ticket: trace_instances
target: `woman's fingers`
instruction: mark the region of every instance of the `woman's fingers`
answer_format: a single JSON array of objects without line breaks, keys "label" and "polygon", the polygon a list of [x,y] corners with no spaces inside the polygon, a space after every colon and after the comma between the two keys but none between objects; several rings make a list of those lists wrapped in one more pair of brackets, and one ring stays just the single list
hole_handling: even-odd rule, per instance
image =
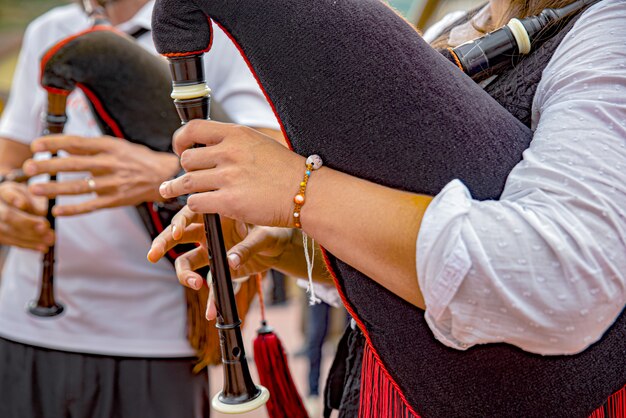
[{"label": "woman's fingers", "polygon": [[207,305],[207,308],[205,316],[208,321],[211,321],[217,318],[217,311],[215,301],[214,293],[214,289],[212,284],[213,283],[209,284],[209,293]]},{"label": "woman's fingers", "polygon": [[169,226],[154,239],[148,254],[148,260],[154,263],[158,262],[169,250],[182,243],[204,243],[205,239],[204,226],[201,222],[201,216],[191,211],[188,207],[183,207],[173,218]]},{"label": "woman's fingers", "polygon": [[47,248],[54,243],[54,234],[50,227],[49,222],[39,213],[39,209],[34,207],[36,204],[34,197],[28,194],[24,186],[6,183],[0,188],[0,244],[11,245],[35,250],[43,252],[47,251]]},{"label": "woman's fingers", "polygon": [[232,269],[236,270],[252,259],[255,255],[269,251],[275,248],[278,241],[277,235],[272,234],[272,228],[255,227],[250,231],[249,231],[242,241],[233,246],[228,252],[227,256],[229,264]]},{"label": "woman's fingers", "polygon": [[105,195],[74,205],[57,205],[52,210],[53,216],[74,216],[93,212],[97,210],[115,207],[118,206],[119,200],[118,196],[114,195]]},{"label": "woman's fingers", "polygon": [[43,216],[47,211],[47,201],[44,199],[39,199],[29,193],[25,185],[7,184],[2,189],[0,196],[0,201],[6,202],[9,205],[19,210],[33,214]]},{"label": "woman's fingers", "polygon": [[120,189],[120,178],[113,176],[97,176],[99,177],[57,182],[37,183],[29,186],[29,191],[35,195],[50,198],[56,197],[62,195],[79,195],[91,193],[103,194]]},{"label": "woman's fingers", "polygon": [[220,169],[212,169],[210,170],[202,170],[188,173],[173,180],[162,183],[159,189],[161,196],[167,199],[189,194],[207,192],[216,190],[222,185],[224,176]]},{"label": "woman's fingers", "polygon": [[[184,232],[189,225],[202,222],[202,215],[194,212],[187,206],[185,206],[174,216],[171,222],[172,230],[172,236],[174,240],[182,240]],[[195,242],[203,242],[203,240],[201,239]]]},{"label": "woman's fingers", "polygon": [[178,257],[175,262],[176,273],[179,281],[182,285],[196,290],[200,289],[203,283],[203,278],[194,271],[209,264],[207,248],[201,246]]},{"label": "woman's fingers", "polygon": [[242,127],[236,125],[212,121],[202,120],[192,120],[176,131],[173,137],[173,147],[176,154],[181,156],[184,151],[198,145],[212,146],[219,143],[230,133]]},{"label": "woman's fingers", "polygon": [[190,172],[205,169],[210,169],[215,167],[220,159],[220,149],[219,144],[212,147],[191,148],[184,151],[180,157],[180,165],[186,172]]},{"label": "woman's fingers", "polygon": [[91,155],[108,152],[115,146],[115,142],[121,140],[106,136],[91,138],[87,138],[78,136],[64,135],[46,135],[48,136],[38,138],[31,143],[31,150],[33,153],[40,152],[49,152],[54,153],[63,150],[71,154],[80,155]]},{"label": "woman's fingers", "polygon": [[[10,236],[6,236],[1,239],[3,245],[14,246],[31,250],[37,251],[42,253],[46,253],[51,245],[44,244],[40,241],[34,241],[22,238],[18,239]],[[1,226],[0,230],[2,233],[6,233]]]},{"label": "woman's fingers", "polygon": [[172,227],[171,225],[163,231],[160,235],[155,238],[147,255],[149,261],[153,263],[157,262],[166,255],[166,253],[179,244],[192,243],[202,243],[205,239],[205,235],[204,226],[201,224],[195,224],[190,226],[185,230],[183,235],[178,239],[173,239]]},{"label": "woman's fingers", "polygon": [[49,224],[45,218],[27,213],[5,204],[0,204],[0,222],[6,224],[10,225],[13,229],[24,232],[24,231],[31,230],[35,231],[43,235],[50,231],[50,228]]},{"label": "woman's fingers", "polygon": [[49,174],[54,175],[63,172],[82,172],[87,171],[97,175],[113,171],[114,160],[107,155],[99,156],[83,156],[57,157],[45,160],[27,160],[23,165],[23,172],[29,176],[34,176],[40,174]]}]

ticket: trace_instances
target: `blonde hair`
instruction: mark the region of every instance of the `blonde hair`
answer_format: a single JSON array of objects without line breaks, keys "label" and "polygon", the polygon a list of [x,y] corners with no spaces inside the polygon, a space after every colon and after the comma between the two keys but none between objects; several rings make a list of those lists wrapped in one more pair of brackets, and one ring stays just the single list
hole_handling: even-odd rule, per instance
[{"label": "blonde hair", "polygon": [[[500,17],[497,21],[491,19],[484,27],[474,27],[478,32],[486,33],[496,29],[505,25],[513,18],[518,18],[522,19],[531,16],[537,15],[547,8],[552,8],[559,9],[577,0],[531,0],[527,1],[517,0],[510,0],[505,12]],[[449,46],[448,43],[449,30],[440,35],[436,40],[432,42],[432,46],[436,48],[445,48]],[[477,12],[480,8],[473,11]],[[469,15],[470,20],[473,16]]]},{"label": "blonde hair", "polygon": [[491,30],[498,28],[508,23],[511,18],[523,18],[539,14],[542,11],[547,8],[554,8],[556,9],[561,8],[575,1],[576,0],[533,0],[527,1],[511,0],[505,13],[501,17],[500,21],[492,22],[493,27],[488,29]]}]

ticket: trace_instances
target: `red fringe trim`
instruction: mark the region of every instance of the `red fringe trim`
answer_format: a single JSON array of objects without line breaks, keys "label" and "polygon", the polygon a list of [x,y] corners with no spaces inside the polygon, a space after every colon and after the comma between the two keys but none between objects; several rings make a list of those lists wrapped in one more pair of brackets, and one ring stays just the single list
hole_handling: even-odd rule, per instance
[{"label": "red fringe trim", "polygon": [[[417,413],[408,408],[404,397],[387,373],[376,353],[368,342],[364,349],[361,378],[359,418],[421,418]],[[588,418],[626,418],[626,385],[609,397],[606,404],[594,411]]]},{"label": "red fringe trim", "polygon": [[626,418],[626,385],[624,387],[609,397],[606,404],[594,411],[588,418]]},{"label": "red fringe trim", "polygon": [[408,407],[403,395],[393,380],[389,376],[375,352],[369,343],[366,342],[363,357],[361,378],[359,418],[420,418],[420,416]]}]

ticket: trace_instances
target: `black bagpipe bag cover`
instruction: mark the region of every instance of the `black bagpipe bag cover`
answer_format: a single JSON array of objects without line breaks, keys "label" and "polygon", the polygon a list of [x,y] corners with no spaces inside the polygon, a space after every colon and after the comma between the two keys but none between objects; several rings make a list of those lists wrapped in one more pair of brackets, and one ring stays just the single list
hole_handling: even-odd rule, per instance
[{"label": "black bagpipe bag cover", "polygon": [[[531,139],[533,133],[454,66],[426,44],[408,23],[378,0],[157,0],[153,17],[153,36],[159,53],[187,55],[208,50],[211,35],[208,16],[220,25],[237,43],[270,100],[294,151],[302,155],[319,154],[329,167],[394,188],[433,195],[452,179],[459,178],[467,185],[476,199],[498,199],[512,166],[519,162]],[[345,263],[331,256],[329,260],[349,309],[358,318],[378,355],[414,410],[424,417],[585,417],[626,383],[626,324],[622,315],[601,341],[579,355],[568,356],[542,356],[530,354],[506,344],[489,344],[462,351],[452,350],[435,340],[425,321],[423,312],[400,299]]]},{"label": "black bagpipe bag cover", "polygon": [[150,53],[142,47],[132,38],[107,26],[97,26],[62,40],[50,49],[42,59],[41,82],[44,88],[54,88],[69,91],[79,88],[85,93],[99,127],[106,135],[117,136],[162,152],[171,150],[171,136],[181,123],[170,96],[171,82],[168,66],[163,58]]}]

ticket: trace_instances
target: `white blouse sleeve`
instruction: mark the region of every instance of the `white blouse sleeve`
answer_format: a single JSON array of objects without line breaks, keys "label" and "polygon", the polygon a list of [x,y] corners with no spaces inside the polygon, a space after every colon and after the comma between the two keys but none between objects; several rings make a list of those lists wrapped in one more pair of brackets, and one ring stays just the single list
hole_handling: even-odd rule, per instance
[{"label": "white blouse sleeve", "polygon": [[608,0],[597,4],[584,13],[560,45],[543,74],[533,105],[535,132],[532,143],[520,162],[510,174],[500,201],[475,201],[460,181],[454,180],[433,200],[425,215],[417,242],[417,272],[427,307],[426,319],[436,337],[451,348],[464,349],[476,344],[507,342],[528,351],[548,355],[577,353],[600,339],[626,305],[626,53],[626,1]]}]

